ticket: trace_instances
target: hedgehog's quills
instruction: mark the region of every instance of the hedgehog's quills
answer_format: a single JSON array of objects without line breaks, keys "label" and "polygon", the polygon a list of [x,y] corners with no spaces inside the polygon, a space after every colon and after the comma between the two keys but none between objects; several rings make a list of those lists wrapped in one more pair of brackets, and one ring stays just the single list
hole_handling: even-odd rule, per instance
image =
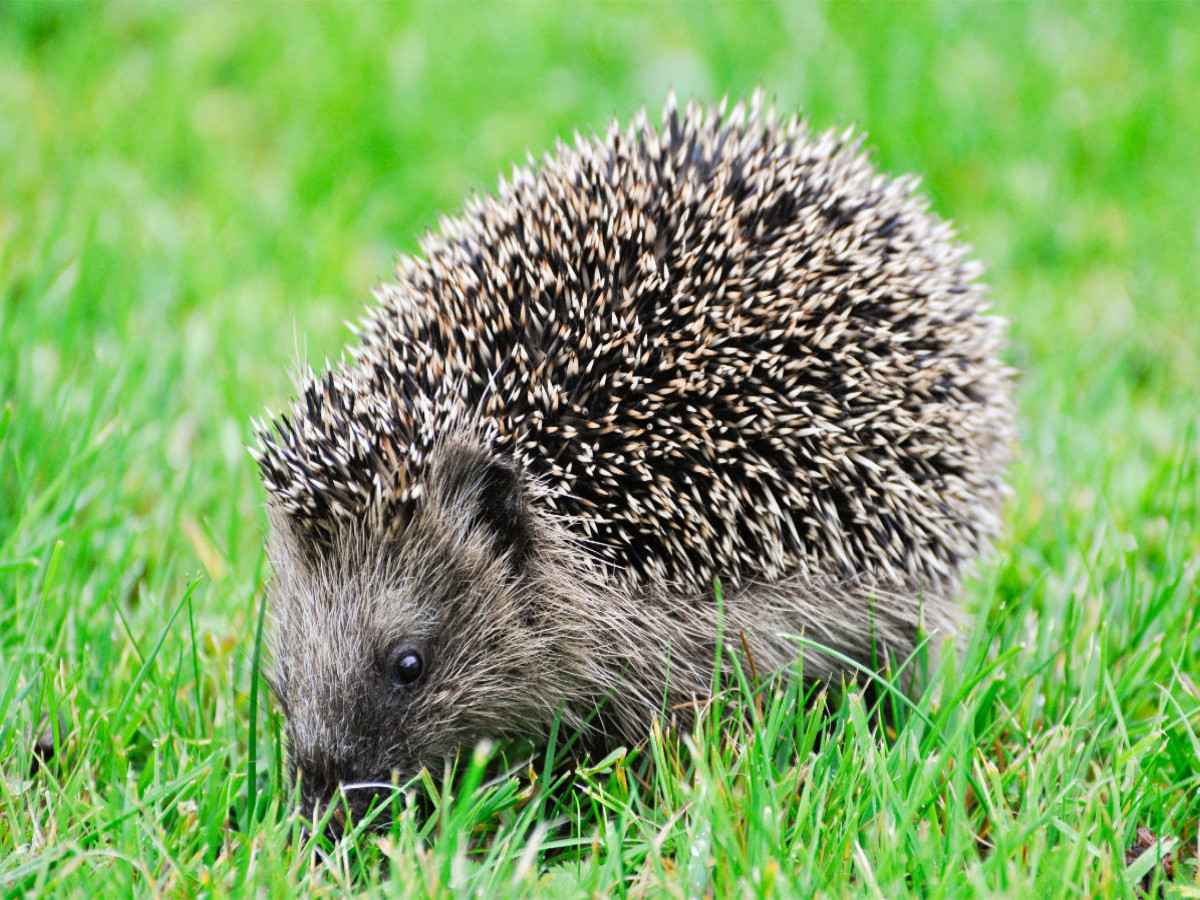
[{"label": "hedgehog's quills", "polygon": [[[537,166],[516,169],[494,197],[477,198],[420,243],[424,259],[402,259],[398,281],[379,290],[350,363],[304,379],[298,402],[261,431],[257,457],[269,495],[274,690],[283,708],[307,806],[333,797],[339,784],[401,780],[486,735],[543,738],[559,708],[568,727],[588,730],[591,745],[644,739],[653,715],[710,693],[717,634],[745,634],[760,672],[794,662],[800,634],[838,652],[803,651],[805,677],[840,680],[843,655],[866,667],[911,654],[919,631],[954,633],[959,579],[996,534],[1012,430],[1011,380],[998,355],[1003,326],[985,315],[977,267],[906,179],[877,174],[849,132],[814,135],[797,119],[779,123],[757,94],[748,111],[667,106],[659,131],[644,120],[557,148]],[[351,807],[364,808],[372,791],[352,791]],[[718,576],[725,589],[720,610],[712,586]]]}]

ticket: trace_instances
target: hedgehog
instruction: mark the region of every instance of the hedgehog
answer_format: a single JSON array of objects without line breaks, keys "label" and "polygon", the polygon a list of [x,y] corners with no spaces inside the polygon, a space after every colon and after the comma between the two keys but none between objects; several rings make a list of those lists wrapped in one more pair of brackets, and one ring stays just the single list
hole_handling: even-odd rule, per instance
[{"label": "hedgehog", "polygon": [[331,804],[359,816],[391,789],[483,739],[544,741],[557,723],[598,749],[643,741],[657,715],[684,717],[717,689],[721,641],[750,648],[758,672],[800,671],[805,681],[833,683],[904,661],[930,636],[951,644],[962,628],[959,585],[998,536],[1013,429],[1011,374],[1002,361],[1004,321],[988,315],[980,269],[952,225],[932,214],[914,179],[876,172],[854,129],[816,132],[798,115],[779,115],[759,91],[748,102],[679,108],[671,96],[656,128],[645,115],[554,147],[425,235],[354,329],[358,344],[322,374],[302,370],[291,409],[257,423],[255,455],[267,491],[271,686],[285,717],[291,768],[305,809]]}]

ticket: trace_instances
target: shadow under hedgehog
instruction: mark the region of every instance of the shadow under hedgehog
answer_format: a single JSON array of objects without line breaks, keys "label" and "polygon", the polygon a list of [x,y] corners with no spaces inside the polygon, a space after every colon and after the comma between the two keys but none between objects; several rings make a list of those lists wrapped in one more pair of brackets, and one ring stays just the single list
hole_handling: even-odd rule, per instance
[{"label": "shadow under hedgehog", "polygon": [[484,737],[544,739],[557,715],[595,746],[642,740],[657,712],[711,694],[718,634],[744,634],[760,671],[783,669],[802,655],[806,679],[840,679],[847,659],[867,668],[911,654],[920,633],[956,633],[958,582],[997,534],[1013,431],[1012,378],[1000,358],[1004,323],[986,315],[978,266],[915,189],[915,180],[877,173],[850,132],[813,134],[799,118],[780,119],[759,94],[735,108],[667,105],[657,129],[641,114],[630,126],[575,140],[500,182],[495,196],[475,197],[421,241],[422,258],[402,258],[396,282],[379,287],[347,363],[304,377],[291,410],[260,426],[256,455],[269,496],[271,684],[282,707],[306,810],[344,795],[353,813],[363,811],[381,786],[406,779]]}]

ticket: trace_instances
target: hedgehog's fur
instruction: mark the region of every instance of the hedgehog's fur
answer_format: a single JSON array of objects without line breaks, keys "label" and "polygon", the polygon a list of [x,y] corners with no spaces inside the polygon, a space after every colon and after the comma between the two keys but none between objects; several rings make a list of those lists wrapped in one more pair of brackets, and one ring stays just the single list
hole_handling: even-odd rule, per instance
[{"label": "hedgehog's fur", "polygon": [[[544,736],[555,716],[603,741],[639,741],[652,716],[710,691],[718,634],[744,634],[759,669],[783,667],[800,655],[799,634],[837,652],[802,651],[806,677],[837,678],[844,656],[867,666],[912,652],[919,630],[954,632],[958,580],[997,533],[1012,423],[1010,375],[998,358],[1003,326],[985,315],[977,265],[906,179],[877,174],[849,132],[813,135],[799,119],[779,122],[757,94],[748,109],[666,108],[658,131],[641,116],[631,127],[561,145],[423,239],[423,259],[402,259],[397,283],[379,288],[350,363],[304,378],[299,401],[261,432],[256,454],[269,495],[274,632],[272,681],[287,717],[292,753],[310,799],[329,799],[338,783],[400,779],[483,736]],[[398,688],[392,674],[397,652],[418,650],[424,673],[413,687]]]}]

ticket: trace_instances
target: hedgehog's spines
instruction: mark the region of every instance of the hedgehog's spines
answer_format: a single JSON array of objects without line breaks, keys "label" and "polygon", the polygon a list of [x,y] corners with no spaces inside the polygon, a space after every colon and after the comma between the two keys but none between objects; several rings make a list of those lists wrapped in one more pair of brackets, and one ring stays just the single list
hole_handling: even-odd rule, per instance
[{"label": "hedgehog's spines", "polygon": [[[602,548],[601,562],[631,580],[707,586],[713,576],[742,572],[765,578],[835,568],[854,574],[868,567],[894,579],[953,580],[995,533],[1011,419],[1008,373],[997,361],[998,327],[986,317],[979,271],[949,223],[935,219],[911,178],[890,179],[875,172],[853,128],[813,134],[802,116],[781,119],[758,91],[750,100],[706,108],[669,97],[656,132],[643,109],[628,127],[559,143],[540,165],[515,166],[493,196],[471,197],[460,217],[444,218],[419,241],[425,260],[400,257],[397,282],[376,288],[377,305],[361,318],[353,358],[317,380],[309,372],[292,413],[259,430],[256,456],[275,504],[304,526],[326,532],[346,521],[388,522],[388,510],[413,501],[434,441],[450,427],[470,425],[537,478],[545,507]],[[387,479],[381,467],[394,463],[404,478]]]}]

